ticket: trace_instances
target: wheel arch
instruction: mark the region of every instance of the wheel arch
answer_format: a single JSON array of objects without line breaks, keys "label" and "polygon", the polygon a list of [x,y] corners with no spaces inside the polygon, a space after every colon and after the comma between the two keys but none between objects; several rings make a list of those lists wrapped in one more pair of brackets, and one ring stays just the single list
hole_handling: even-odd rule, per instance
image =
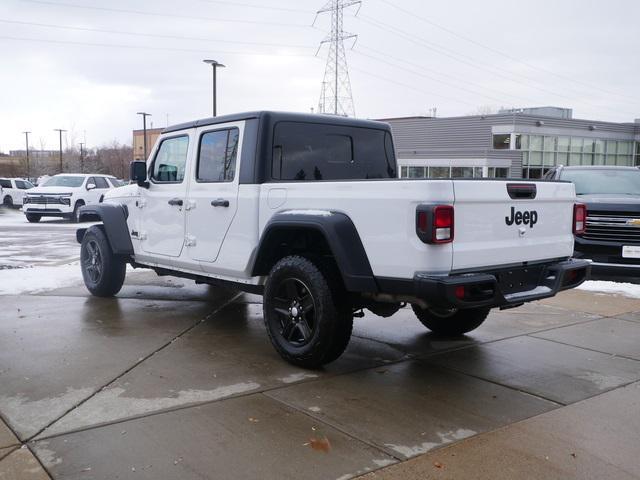
[{"label": "wheel arch", "polygon": [[313,247],[308,253],[330,254],[334,259],[347,290],[354,292],[377,292],[378,288],[365,250],[356,228],[351,219],[346,214],[335,212],[316,212],[311,213],[282,212],[274,215],[265,227],[257,249],[252,270],[252,276],[266,276],[279,259],[291,254],[305,254],[305,248]]},{"label": "wheel arch", "polygon": [[[112,251],[115,255],[133,255],[134,251],[127,223],[128,211],[124,205],[102,203],[81,206],[79,216],[81,221],[101,221],[103,229],[106,235]],[[76,239],[80,244],[87,229],[83,228],[76,231]]]}]

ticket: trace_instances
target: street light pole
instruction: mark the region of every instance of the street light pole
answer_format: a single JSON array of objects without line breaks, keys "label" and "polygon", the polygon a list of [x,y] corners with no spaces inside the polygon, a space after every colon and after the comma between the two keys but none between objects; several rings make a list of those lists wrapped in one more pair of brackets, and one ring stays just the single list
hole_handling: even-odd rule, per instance
[{"label": "street light pole", "polygon": [[217,117],[217,68],[225,68],[225,65],[220,63],[215,60],[205,59],[203,62],[212,66],[213,70],[213,117]]},{"label": "street light pole", "polygon": [[84,173],[84,160],[83,149],[84,143],[82,142],[79,143],[80,147],[80,167],[81,173]]},{"label": "street light pole", "polygon": [[30,171],[29,150],[29,140],[28,136],[32,132],[26,131],[22,133],[26,134],[25,135],[26,141],[26,175],[28,179],[29,177]]},{"label": "street light pole", "polygon": [[146,163],[147,159],[147,135],[146,122],[146,118],[147,116],[151,116],[151,114],[144,112],[137,112],[137,114],[142,116],[143,120],[143,131],[144,153],[144,160]]},{"label": "street light pole", "polygon": [[63,161],[62,140],[62,133],[67,131],[63,129],[54,129],[54,131],[58,131],[59,133],[59,155],[60,173],[63,173]]}]

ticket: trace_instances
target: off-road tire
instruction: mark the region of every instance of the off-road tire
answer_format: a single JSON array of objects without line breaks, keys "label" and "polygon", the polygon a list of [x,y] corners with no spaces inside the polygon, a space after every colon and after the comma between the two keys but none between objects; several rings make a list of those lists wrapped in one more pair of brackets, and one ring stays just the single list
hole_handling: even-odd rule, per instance
[{"label": "off-road tire", "polygon": [[29,213],[27,213],[26,216],[27,221],[31,223],[38,223],[41,219],[41,215]]},{"label": "off-road tire", "polygon": [[8,195],[3,198],[3,206],[7,208],[13,208],[14,206],[13,200],[11,196]]},{"label": "off-road tire", "polygon": [[437,335],[446,336],[459,336],[469,332],[479,327],[485,320],[490,312],[490,308],[453,309],[449,311],[444,310],[439,310],[424,309],[416,305],[412,305],[413,310],[419,321],[427,328]]},{"label": "off-road tire", "polygon": [[84,206],[85,205],[84,201],[80,200],[75,203],[73,212],[69,220],[70,223],[80,223],[79,212],[80,207]]},{"label": "off-road tire", "polygon": [[[330,287],[330,281],[319,266],[310,259],[299,256],[289,256],[281,259],[273,267],[266,282],[263,300],[264,322],[272,344],[281,357],[290,363],[306,368],[318,368],[338,358],[343,352],[348,344],[351,335],[353,318],[349,309],[338,298],[336,286]],[[287,296],[288,288],[292,284],[297,285],[299,297],[307,300],[311,297],[314,309],[307,311],[301,310],[303,319],[297,323],[287,317],[286,311],[291,302],[297,302],[295,294]],[[306,325],[305,330],[309,331],[308,338],[304,338],[303,332],[295,326],[288,331],[292,334],[285,338],[287,326],[302,324]],[[297,341],[292,340],[292,336],[298,330]],[[300,305],[306,304],[301,300]]]},{"label": "off-road tire", "polygon": [[81,244],[81,255],[80,259],[82,275],[87,288],[94,296],[101,297],[112,297],[120,291],[124,282],[126,273],[126,262],[121,258],[114,255],[104,231],[99,226],[92,226],[86,231]]}]

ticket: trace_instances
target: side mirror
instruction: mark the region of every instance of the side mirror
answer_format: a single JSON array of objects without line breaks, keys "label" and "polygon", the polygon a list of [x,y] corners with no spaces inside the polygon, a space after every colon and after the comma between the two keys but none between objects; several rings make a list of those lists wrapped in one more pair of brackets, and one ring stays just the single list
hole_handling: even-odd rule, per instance
[{"label": "side mirror", "polygon": [[146,162],[142,161],[133,161],[130,165],[130,175],[131,181],[137,183],[137,185],[143,187],[148,188],[149,185],[147,181],[147,166]]},{"label": "side mirror", "polygon": [[95,189],[96,187],[97,186],[93,183],[89,183],[88,185],[87,183],[86,190],[88,190],[89,191]]}]

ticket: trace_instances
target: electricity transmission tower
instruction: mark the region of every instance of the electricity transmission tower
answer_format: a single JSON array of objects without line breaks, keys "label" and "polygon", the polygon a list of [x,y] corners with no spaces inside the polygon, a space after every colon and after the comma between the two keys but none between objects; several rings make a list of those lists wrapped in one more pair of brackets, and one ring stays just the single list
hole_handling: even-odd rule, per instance
[{"label": "electricity transmission tower", "polygon": [[352,6],[361,4],[361,0],[329,0],[322,9],[318,11],[316,16],[324,13],[331,12],[331,31],[328,37],[322,41],[318,50],[325,44],[329,43],[329,49],[318,109],[319,113],[324,113],[345,116],[355,116],[355,110],[353,100],[346,56],[344,45],[344,41],[350,39],[357,39],[357,35],[344,32],[343,27],[343,21],[344,9]]}]

